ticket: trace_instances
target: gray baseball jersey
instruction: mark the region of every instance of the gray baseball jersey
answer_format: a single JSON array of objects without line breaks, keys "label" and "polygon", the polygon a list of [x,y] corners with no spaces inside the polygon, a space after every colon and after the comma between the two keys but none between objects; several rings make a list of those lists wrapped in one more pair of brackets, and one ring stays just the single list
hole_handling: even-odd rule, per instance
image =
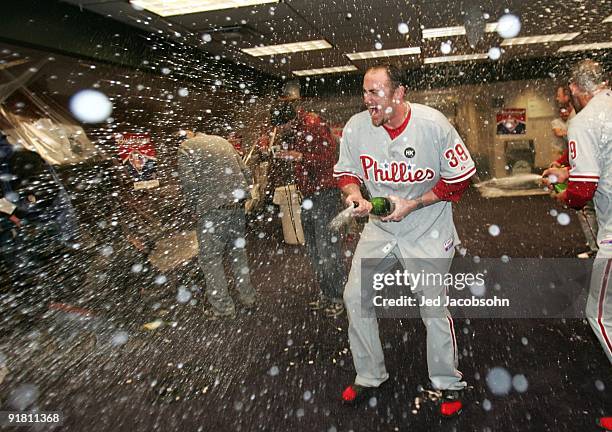
[{"label": "gray baseball jersey", "polygon": [[608,358],[612,364],[612,198],[612,90],[606,89],[597,92],[582,111],[570,122],[568,132],[568,146],[570,165],[570,181],[589,182],[597,182],[597,189],[594,196],[597,220],[599,225],[598,239],[599,250],[594,261],[586,310],[587,319],[602,346]]},{"label": "gray baseball jersey", "polygon": [[570,165],[570,181],[591,182],[598,183],[594,199],[599,227],[598,240],[599,245],[609,248],[612,254],[612,92],[609,88],[597,93],[569,124],[568,135],[568,146]]},{"label": "gray baseball jersey", "polygon": [[[440,112],[420,104],[411,104],[410,118],[404,131],[393,140],[384,128],[373,126],[367,110],[350,118],[344,129],[340,147],[340,156],[334,170],[334,176],[353,176],[364,184],[372,196],[396,196],[407,199],[416,198],[432,189],[440,179],[450,183],[462,182],[475,173],[474,163],[457,132]],[[362,268],[363,258],[379,259],[389,256],[406,259],[401,263],[407,271],[417,272],[424,270],[444,274],[449,271],[454,250],[453,246],[457,241],[450,202],[439,202],[408,214],[401,222],[383,222],[374,216],[364,229],[355,252],[344,295],[349,322],[349,341],[357,375],[355,379],[356,384],[376,387],[388,379],[376,318],[360,315],[361,306],[370,302],[362,296],[361,281],[370,278],[362,271],[386,271],[382,268],[368,269]],[[454,325],[446,307],[421,306],[422,317],[427,329],[427,347],[428,373],[434,388],[460,390],[466,386],[459,371]],[[446,289],[442,284],[421,290],[422,296],[445,297]],[[410,258],[426,258],[417,263]]]},{"label": "gray baseball jersey", "polygon": [[[364,184],[371,196],[385,196],[394,195],[407,199],[414,199],[431,190],[440,179],[448,183],[457,183],[470,178],[475,172],[474,162],[460,136],[443,114],[432,108],[411,102],[410,117],[406,128],[399,136],[392,140],[384,128],[372,125],[369,113],[365,111],[354,115],[345,126],[341,142],[339,159],[334,169],[334,177],[346,175],[355,177]],[[450,202],[442,201],[411,213],[399,223],[385,223],[376,218],[371,218],[371,223],[397,241],[403,256],[407,258],[415,256],[414,244],[417,239],[428,245],[418,254],[424,257],[443,257],[458,241],[452,217],[452,206]]]}]

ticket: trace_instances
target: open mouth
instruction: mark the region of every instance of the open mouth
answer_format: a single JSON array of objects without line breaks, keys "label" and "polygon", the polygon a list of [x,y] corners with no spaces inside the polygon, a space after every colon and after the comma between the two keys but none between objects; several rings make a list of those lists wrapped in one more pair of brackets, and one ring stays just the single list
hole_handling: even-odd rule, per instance
[{"label": "open mouth", "polygon": [[371,116],[373,116],[379,114],[380,114],[381,110],[380,106],[368,106],[367,108]]}]

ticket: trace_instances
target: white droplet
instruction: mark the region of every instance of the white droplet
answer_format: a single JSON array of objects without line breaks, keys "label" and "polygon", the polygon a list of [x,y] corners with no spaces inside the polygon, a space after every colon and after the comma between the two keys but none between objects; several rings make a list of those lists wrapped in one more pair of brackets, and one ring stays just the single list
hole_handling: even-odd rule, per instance
[{"label": "white droplet", "polygon": [[167,277],[164,275],[158,275],[155,279],[155,284],[160,285],[162,285],[166,283],[167,281]]},{"label": "white droplet", "polygon": [[518,374],[514,376],[512,380],[512,384],[514,388],[517,392],[522,393],[526,392],[528,388],[528,381],[526,377],[522,374]]},{"label": "white droplet", "polygon": [[510,14],[504,14],[498,21],[496,29],[497,33],[503,38],[512,38],[518,35],[521,29],[521,24],[520,20],[516,15]]},{"label": "white droplet", "polygon": [[522,337],[521,339],[521,343],[525,346],[529,345],[528,344],[528,339],[526,337]]},{"label": "white droplet", "polygon": [[482,406],[485,411],[490,411],[492,407],[492,403],[487,399],[485,399],[482,404]]},{"label": "white droplet", "polygon": [[167,75],[171,73],[171,70],[168,68],[162,68],[161,70],[162,74]]},{"label": "white droplet", "polygon": [[97,123],[105,121],[110,115],[113,109],[112,104],[106,95],[96,90],[87,89],[78,92],[71,97],[69,104],[70,110],[75,117],[80,121],[86,123]]},{"label": "white droplet", "polygon": [[180,88],[178,91],[178,95],[182,97],[185,97],[189,95],[189,92],[187,88]]},{"label": "white droplet", "polygon": [[491,47],[488,51],[488,57],[492,60],[497,60],[500,58],[502,53],[500,48],[496,47]]},{"label": "white droplet", "polygon": [[132,272],[136,273],[140,273],[143,269],[143,265],[139,263],[132,265],[131,270]]},{"label": "white droplet", "polygon": [[352,18],[352,14],[351,13],[347,13],[346,16],[347,19],[351,19]]},{"label": "white droplet", "polygon": [[442,42],[440,46],[440,49],[442,53],[446,55],[449,54],[452,50],[452,45],[450,41],[446,41],[448,42]]},{"label": "white droplet", "polygon": [[376,50],[378,50],[382,49],[383,45],[381,42],[376,42],[375,45],[374,44]]},{"label": "white droplet", "polygon": [[125,344],[128,340],[129,336],[127,332],[123,330],[120,330],[113,335],[111,340],[111,344],[114,346],[120,346]]},{"label": "white droplet", "polygon": [[313,394],[309,391],[306,391],[303,396],[304,401],[309,401],[311,399],[312,395]]},{"label": "white droplet", "polygon": [[512,378],[509,372],[505,368],[499,367],[495,367],[489,371],[487,375],[486,380],[487,385],[492,393],[499,396],[507,395],[510,391],[512,387]]},{"label": "white droplet", "polygon": [[409,28],[407,24],[402,22],[403,23],[399,23],[397,28],[399,33],[402,34],[406,34],[409,32]]},{"label": "white droplet", "polygon": [[38,387],[32,384],[21,384],[11,392],[8,397],[7,404],[11,407],[16,410],[23,411],[27,408],[34,404],[38,398],[39,394]]},{"label": "white droplet", "polygon": [[504,263],[508,263],[510,260],[510,258],[506,255],[502,255],[501,260]]},{"label": "white droplet", "polygon": [[101,253],[104,257],[108,257],[113,254],[113,250],[114,251],[112,246],[106,246],[102,248]]},{"label": "white droplet", "polygon": [[489,226],[488,230],[490,235],[495,237],[499,235],[501,230],[500,230],[499,226],[498,226],[494,224],[490,226]]},{"label": "white droplet", "polygon": [[191,300],[192,294],[190,290],[183,286],[180,286],[178,289],[176,298],[177,302],[183,304],[188,302]]},{"label": "white droplet", "polygon": [[558,213],[559,212],[555,209],[551,209],[549,212],[549,214],[553,217],[557,217]]},{"label": "white droplet", "polygon": [[440,238],[439,237],[439,231],[434,229],[435,230],[432,230],[430,234],[431,238],[436,239]]},{"label": "white droplet", "polygon": [[246,194],[244,190],[242,189],[235,189],[232,193],[233,197],[237,200],[241,200],[245,198]]},{"label": "white droplet", "polygon": [[564,226],[569,224],[571,220],[569,215],[565,213],[559,213],[557,217],[557,221],[559,224]]},{"label": "white droplet", "polygon": [[237,238],[234,242],[234,245],[235,247],[240,249],[244,248],[246,244],[246,240],[245,239],[240,237],[241,238]]},{"label": "white droplet", "polygon": [[477,297],[483,297],[486,291],[486,287],[484,283],[477,280],[474,284],[470,285],[470,290],[473,295]]},{"label": "white droplet", "polygon": [[376,407],[377,403],[377,398],[375,397],[371,397],[368,402],[368,405],[372,408]]},{"label": "white droplet", "polygon": [[305,412],[303,408],[299,408],[296,412],[296,416],[299,418],[303,417],[305,413]]},{"label": "white droplet", "polygon": [[268,375],[273,376],[277,376],[279,373],[279,368],[277,366],[273,366],[269,369],[268,374]]},{"label": "white droplet", "polygon": [[206,33],[205,32],[202,36],[202,40],[206,43],[208,43],[212,41],[212,36],[210,34]]},{"label": "white droplet", "polygon": [[304,199],[302,203],[302,208],[306,209],[304,210],[309,210],[313,208],[314,205],[312,200],[308,199]]},{"label": "white droplet", "polygon": [[305,138],[307,142],[312,142],[313,140],[313,136],[309,134],[308,136],[307,134]]},{"label": "white droplet", "polygon": [[605,390],[605,386],[603,382],[600,380],[596,380],[595,382],[595,386],[597,390],[603,392]]}]

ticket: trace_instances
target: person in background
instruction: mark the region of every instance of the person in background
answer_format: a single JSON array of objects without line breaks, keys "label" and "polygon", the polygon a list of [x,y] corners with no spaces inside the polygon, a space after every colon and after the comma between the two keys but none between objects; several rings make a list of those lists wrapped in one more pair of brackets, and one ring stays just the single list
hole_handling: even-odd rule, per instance
[{"label": "person in background", "polygon": [[336,140],[326,122],[317,114],[296,108],[291,102],[283,101],[271,108],[271,124],[276,127],[276,142],[280,148],[274,151],[274,159],[286,161],[283,168],[297,186],[303,198],[302,222],[307,251],[320,290],[319,299],[309,305],[314,310],[323,310],[328,317],[336,317],[344,312],[343,298],[343,290],[346,280],[346,272],[344,266],[338,264],[342,257],[339,237],[329,229],[328,224],[342,209],[341,195],[333,177],[333,169],[336,159],[337,149]]},{"label": "person in background", "polygon": [[[567,134],[570,120],[576,116],[576,112],[572,102],[569,87],[565,86],[558,86],[556,93],[556,100],[559,106],[559,118],[554,119],[551,123],[552,130],[554,135],[563,141],[562,155],[550,164],[550,168],[557,167],[569,167],[568,143]],[[577,210],[576,214],[585,238],[588,249],[578,254],[577,257],[585,259],[595,255],[598,249],[597,240],[598,225],[593,202],[589,201],[583,208]]]},{"label": "person in background", "polygon": [[231,143],[219,136],[197,133],[194,137],[187,139],[180,144],[178,151],[178,170],[186,201],[197,217],[197,235],[199,246],[199,264],[205,276],[207,296],[212,308],[206,311],[209,318],[233,318],[236,314],[236,308],[228,290],[228,284],[224,270],[223,257],[228,253],[232,274],[238,289],[240,302],[247,307],[252,307],[256,299],[256,292],[251,283],[249,266],[246,252],[244,203],[248,197],[252,182],[249,172]]},{"label": "person in background", "polygon": [[[569,166],[550,168],[543,173],[543,182],[552,188],[552,176],[556,177],[556,181],[563,183],[567,181],[567,190],[553,196],[560,202],[574,208],[582,208],[589,200],[594,201],[599,228],[597,239],[599,247],[593,266],[586,309],[586,315],[590,325],[600,342],[604,352],[612,366],[612,95],[602,65],[592,60],[584,60],[573,67],[570,84],[574,106],[578,112],[569,125],[568,134]],[[603,417],[597,420],[598,424],[607,430],[612,430],[612,417]]]}]

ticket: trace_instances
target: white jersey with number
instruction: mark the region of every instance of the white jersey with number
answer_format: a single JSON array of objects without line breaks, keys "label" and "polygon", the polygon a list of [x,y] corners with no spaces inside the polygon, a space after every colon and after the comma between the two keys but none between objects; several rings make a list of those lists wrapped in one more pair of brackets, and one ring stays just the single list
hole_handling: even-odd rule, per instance
[{"label": "white jersey with number", "polygon": [[603,246],[612,249],[612,92],[609,88],[598,92],[570,123],[568,131],[568,146],[570,165],[570,181],[591,182],[598,183],[594,198],[599,228],[598,241],[600,248]]},{"label": "white jersey with number", "polygon": [[[415,199],[432,189],[440,179],[448,183],[456,183],[469,179],[475,172],[475,165],[465,145],[457,132],[442,113],[427,106],[411,103],[410,119],[404,131],[393,140],[384,128],[373,126],[368,111],[356,114],[345,125],[341,141],[339,159],[334,168],[334,177],[353,176],[363,183],[372,197],[393,195],[406,199]],[[442,252],[448,252],[458,241],[452,217],[452,206],[450,202],[442,201],[410,213],[400,223],[384,222],[372,217],[369,223],[375,225],[387,235],[395,238],[403,251],[410,247],[410,243],[418,240],[424,246],[429,243],[433,249],[442,248]],[[432,250],[431,256],[439,255],[440,251]]]}]

